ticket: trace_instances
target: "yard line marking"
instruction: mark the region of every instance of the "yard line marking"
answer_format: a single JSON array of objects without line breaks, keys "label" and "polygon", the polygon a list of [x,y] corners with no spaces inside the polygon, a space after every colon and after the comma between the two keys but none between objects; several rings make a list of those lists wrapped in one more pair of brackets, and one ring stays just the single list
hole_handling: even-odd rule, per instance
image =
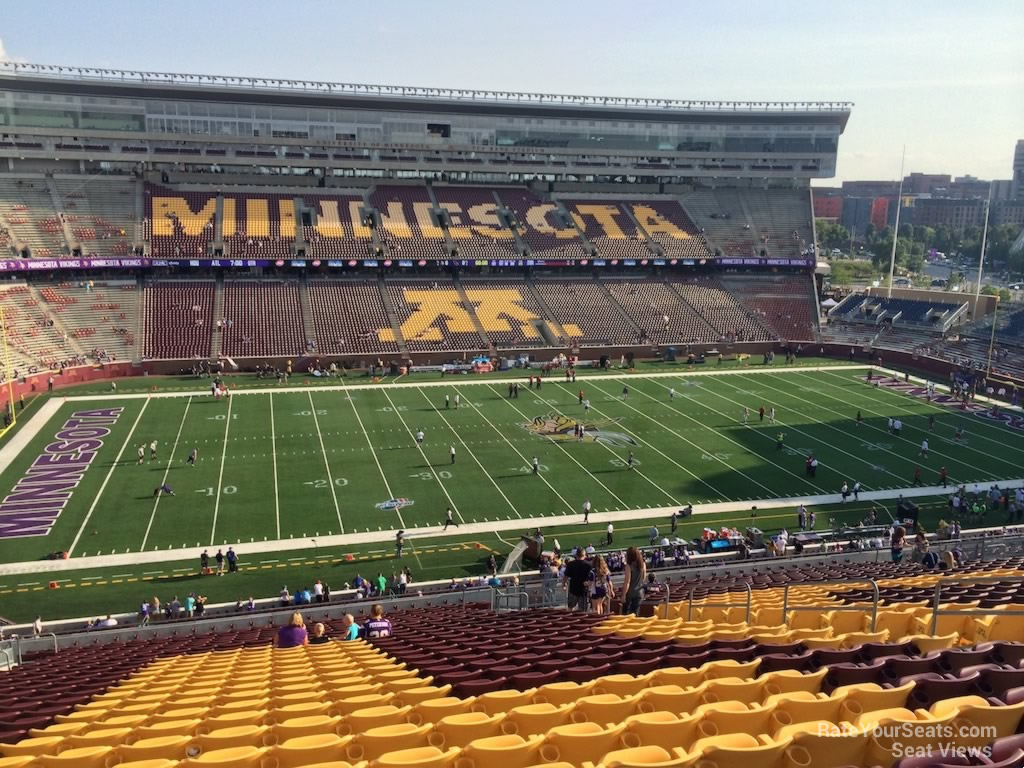
[{"label": "yard line marking", "polygon": [[[691,446],[700,450],[704,454],[711,456],[714,460],[722,464],[730,470],[746,478],[751,482],[765,490],[770,494],[777,495],[769,488],[714,454],[708,452],[675,430],[667,426],[631,405],[625,400],[621,400],[622,404],[649,420],[659,424],[668,431],[672,433]],[[697,423],[702,424],[682,411],[667,403],[662,403],[672,410]],[[742,445],[706,425],[701,424],[707,429],[742,448]],[[656,402],[661,402],[638,387],[634,387],[635,391]],[[614,395],[601,388],[595,382],[592,386],[599,391],[615,399]]]},{"label": "yard line marking", "polygon": [[[166,484],[171,466],[174,460],[180,438],[190,405],[193,397],[189,397],[187,401],[183,414],[167,463],[163,476],[161,486]],[[156,496],[151,514],[140,549],[145,550],[149,535],[157,512],[158,506],[163,494],[161,493]]]},{"label": "yard line marking", "polygon": [[210,546],[214,546],[215,540],[217,519],[218,517],[220,500],[222,493],[222,482],[228,442],[228,436],[231,420],[231,409],[232,403],[229,396],[225,424],[225,430],[223,442],[221,462],[216,492],[215,505],[211,534]]},{"label": "yard line marking", "polygon": [[421,444],[415,440],[415,435],[411,430],[400,412],[391,398],[389,393],[385,389],[384,394],[392,408],[393,412],[399,417],[405,430],[413,440],[419,452],[431,473],[434,477],[455,513],[459,518],[462,523],[466,522],[461,513],[444,484],[438,475],[434,466],[429,460],[424,452]]},{"label": "yard line marking", "polygon": [[[909,423],[905,425],[908,429],[914,429],[925,434],[926,438],[932,441],[956,445],[955,442],[938,434],[919,427],[915,427]],[[980,473],[985,473],[991,470],[979,468],[961,459],[958,459],[936,450],[930,450],[931,454],[949,459],[951,463],[957,463],[969,468]],[[902,436],[896,436],[886,432],[889,436],[908,443],[915,447],[919,448],[920,444],[908,438]],[[832,400],[839,402],[844,402],[843,400],[823,392],[819,389],[817,393]],[[881,428],[865,422],[865,426],[875,431],[882,432]],[[862,410],[868,410],[869,413],[882,417],[881,413],[862,406]],[[1003,443],[999,448],[1010,448],[1009,444]],[[964,448],[980,453],[981,452],[961,444]],[[993,456],[985,454],[981,454],[990,460]],[[828,384],[826,381],[826,386],[835,386]],[[951,476],[950,481],[955,480]],[[851,434],[844,431],[847,434]]]},{"label": "yard line marking", "polygon": [[319,426],[318,418],[312,396],[311,389],[308,393],[310,408],[314,421],[328,476],[328,482],[342,535],[345,532],[342,520],[333,477],[331,471],[322,433]]},{"label": "yard line marking", "polygon": [[281,536],[279,501],[278,476],[276,458],[276,436],[274,416],[273,395],[272,391],[269,396],[270,406],[270,418],[272,447],[271,454],[273,466],[276,533],[279,540]]},{"label": "yard line marking", "polygon": [[[475,408],[475,413],[478,415],[508,444],[524,463],[524,465],[529,466],[530,462],[525,455],[518,450],[509,438],[505,436],[483,412],[480,408]],[[537,474],[540,478],[549,488],[563,503],[570,512],[575,511],[574,508],[542,474]],[[463,397],[467,403],[473,405],[467,398]]]},{"label": "yard line marking", "polygon": [[470,456],[492,483],[502,497],[513,511],[517,518],[523,517],[501,488],[487,471],[477,457],[468,446],[466,442],[456,430],[452,427],[450,423],[440,410],[433,404],[423,391],[421,387],[416,389],[440,417],[451,431]]},{"label": "yard line marking", "polygon": [[[641,477],[658,490],[668,499],[678,506],[681,502],[652,480],[640,470],[634,468],[632,471]],[[538,396],[539,399],[555,410],[559,415],[566,416],[558,407],[554,402]],[[618,459],[618,454],[609,446],[605,443],[599,441],[599,444]],[[623,427],[624,431],[632,433],[639,441],[654,449],[654,446],[646,442],[635,433]],[[654,450],[663,456],[669,458],[655,448]],[[680,464],[675,464],[681,468],[683,468]],[[595,412],[600,412],[595,408]]]},{"label": "yard line marking", "polygon": [[[383,481],[389,499],[395,498],[386,475],[383,470],[369,435],[362,422],[361,417],[354,401],[350,398],[346,398],[349,402],[371,453]],[[401,512],[400,508],[395,508],[402,529],[406,528]]]},{"label": "yard line marking", "polygon": [[[793,472],[786,467],[778,464],[766,456],[759,453],[754,454],[763,461],[769,463],[786,473],[806,483],[821,493],[825,493],[824,489],[807,479]],[[703,424],[698,421],[705,429],[709,429],[735,445],[741,446],[741,444],[729,437],[729,436],[718,430]],[[756,434],[764,436],[768,441],[774,441],[774,438],[769,435],[754,429],[753,425],[735,422],[751,430]],[[734,421],[730,416],[710,406],[705,406],[709,408],[710,412],[721,417]],[[707,390],[711,395],[734,402],[722,395],[716,390]],[[654,399],[647,392],[640,388],[636,390],[648,398]],[[652,382],[667,390],[671,388],[657,382]],[[822,440],[817,438],[811,438],[825,445],[830,445]],[[798,455],[806,455],[799,451],[794,449]],[[682,396],[688,400],[690,399],[688,395],[684,394]],[[776,423],[782,425],[782,423],[777,421]],[[685,383],[686,379],[680,380]],[[798,431],[798,428],[792,427]]]},{"label": "yard line marking", "polygon": [[[594,475],[581,463],[562,445],[556,442],[555,445],[578,466],[613,497],[620,504],[622,509],[628,509],[629,505],[625,502],[599,479]],[[510,406],[524,418],[528,422],[530,421],[529,417],[512,403],[512,401],[502,396],[500,392],[489,385],[489,389],[497,395],[500,400]]]},{"label": "yard line marking", "polygon": [[117,467],[120,461],[125,449],[131,440],[137,426],[150,401],[146,399],[108,472],[97,493],[74,539],[67,552],[70,558],[81,537],[114,471]]},{"label": "yard line marking", "polygon": [[[833,444],[826,443],[819,438],[815,438],[794,425],[790,424],[789,428],[828,446],[841,453],[873,469],[875,465],[868,460],[844,450]],[[852,437],[850,433],[819,420],[804,412],[804,416],[818,424],[839,432],[845,436]],[[902,456],[889,449],[881,449],[886,453],[891,454],[901,461],[906,461],[914,465],[914,458]],[[883,473],[896,478],[902,483],[906,482],[905,478],[884,468]],[[792,407],[784,406],[772,400],[766,401],[777,406],[781,409],[793,412],[798,412]],[[717,392],[717,396],[737,405],[743,404]],[[749,394],[746,390],[733,384],[733,389],[740,393]],[[763,384],[770,389],[785,394],[785,392],[769,385]],[[782,426],[782,422],[777,422]]]},{"label": "yard line marking", "polygon": [[[937,405],[926,400],[911,396],[905,393],[885,387],[871,388],[860,392],[860,385],[865,383],[858,378],[858,385],[853,391],[877,404],[878,400],[871,396],[871,393],[884,392],[899,400],[910,402],[948,416],[953,416],[959,422],[977,427],[984,427],[1002,432],[999,439],[989,437],[977,430],[971,432],[972,439],[985,441],[992,444],[1000,450],[1009,449],[1019,453],[1024,452],[1024,448],[1018,447],[1009,443],[1005,438],[1005,427],[1001,427],[984,419],[973,418],[956,408],[950,408]],[[843,392],[848,390],[839,385],[826,382],[826,385]],[[849,382],[853,380],[829,374],[832,378],[837,378],[845,382]],[[968,446],[964,446],[987,457],[989,454]],[[1014,412],[1012,408],[1006,407],[1006,412]],[[908,428],[916,428],[911,425],[907,423]],[[949,442],[948,438],[939,438],[945,441]],[[933,431],[928,433],[938,437]],[[999,404],[1002,409],[1004,404]],[[1008,430],[1012,433],[1016,430]]]}]

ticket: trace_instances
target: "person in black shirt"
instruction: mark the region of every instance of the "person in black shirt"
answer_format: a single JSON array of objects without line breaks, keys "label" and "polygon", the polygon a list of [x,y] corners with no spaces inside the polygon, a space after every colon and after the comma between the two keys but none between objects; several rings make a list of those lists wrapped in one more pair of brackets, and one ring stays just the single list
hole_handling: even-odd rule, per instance
[{"label": "person in black shirt", "polygon": [[592,579],[592,570],[590,565],[585,559],[585,553],[583,548],[577,548],[575,552],[575,559],[566,566],[564,576],[563,583],[567,588],[567,605],[570,610],[587,611],[588,582]]}]

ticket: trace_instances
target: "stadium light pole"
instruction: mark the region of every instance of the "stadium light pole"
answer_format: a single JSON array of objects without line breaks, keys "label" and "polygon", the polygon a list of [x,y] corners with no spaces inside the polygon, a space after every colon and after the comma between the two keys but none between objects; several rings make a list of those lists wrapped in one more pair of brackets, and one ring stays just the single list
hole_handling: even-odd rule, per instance
[{"label": "stadium light pole", "polygon": [[972,321],[977,320],[977,307],[980,295],[982,280],[982,275],[989,222],[989,218],[992,190],[992,184],[990,181],[985,207],[985,214],[979,259],[977,279],[974,302],[972,312]]},{"label": "stadium light pole", "polygon": [[901,161],[900,179],[894,228],[894,236],[891,253],[891,259],[888,285],[887,298],[891,298],[895,265],[896,250],[898,238],[900,215],[902,204],[902,191],[904,175],[905,155],[905,146],[904,144]]}]

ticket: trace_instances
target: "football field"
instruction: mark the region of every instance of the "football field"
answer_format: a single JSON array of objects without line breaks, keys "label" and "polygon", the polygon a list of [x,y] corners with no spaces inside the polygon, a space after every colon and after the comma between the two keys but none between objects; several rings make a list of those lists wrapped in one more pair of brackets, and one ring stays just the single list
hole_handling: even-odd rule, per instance
[{"label": "football field", "polygon": [[[509,398],[510,374],[354,386],[239,389],[229,400],[216,399],[195,380],[193,393],[86,395],[50,401],[55,411],[43,420],[0,473],[0,562],[35,561],[48,552],[66,549],[75,557],[205,546],[220,547],[368,532],[436,533],[450,507],[456,523],[508,521],[541,517],[577,519],[587,498],[596,512],[660,510],[716,502],[744,502],[837,493],[844,481],[871,491],[911,487],[918,466],[924,486],[938,485],[940,467],[947,468],[950,483],[992,483],[1021,477],[1024,446],[1019,418],[994,419],[985,404],[964,411],[942,400],[928,403],[920,386],[866,383],[867,368],[834,367],[825,370],[767,369],[580,377],[575,384],[549,378],[540,390],[528,389],[522,376],[519,398]],[[811,453],[820,463],[815,478],[807,475],[804,462]],[[889,418],[902,420],[901,434],[889,433]],[[586,428],[582,442],[574,435],[577,422]],[[165,483],[175,495],[153,493]],[[923,439],[929,440],[928,456],[920,456]]]}]

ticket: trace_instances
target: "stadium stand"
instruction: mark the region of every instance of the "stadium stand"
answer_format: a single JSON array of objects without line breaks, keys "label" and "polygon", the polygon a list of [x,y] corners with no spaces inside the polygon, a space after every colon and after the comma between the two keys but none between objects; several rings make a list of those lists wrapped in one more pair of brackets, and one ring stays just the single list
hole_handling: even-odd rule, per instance
[{"label": "stadium stand", "polygon": [[[455,350],[482,350],[484,345],[470,314],[472,308],[467,308],[454,282],[450,280],[393,280],[387,282],[386,286],[399,322],[401,335],[410,351]],[[380,333],[385,340],[394,335],[389,327]]]},{"label": "stadium stand", "polygon": [[213,192],[181,191],[147,183],[144,191],[145,209],[145,235],[150,244],[151,254],[156,257],[187,257],[198,258],[207,256],[214,237],[217,197]]},{"label": "stadium stand", "polygon": [[55,324],[54,319],[50,316],[42,299],[37,297],[26,283],[15,283],[0,288],[0,297],[3,303],[12,368],[20,373],[25,371],[32,372],[39,369],[56,367],[66,360],[79,357],[70,340],[64,338],[64,334]]},{"label": "stadium stand", "polygon": [[512,279],[498,280],[463,279],[462,284],[468,300],[472,306],[486,335],[498,348],[523,347],[546,345],[549,339],[557,341],[563,334],[561,329],[547,319],[543,310],[528,284],[523,280]]},{"label": "stadium stand", "polygon": [[690,217],[677,201],[652,200],[648,201],[628,203],[637,221],[651,239],[660,245],[666,256],[670,258],[697,259],[709,258],[713,255],[703,235],[694,224]]},{"label": "stadium stand", "polygon": [[603,279],[603,283],[617,303],[623,307],[633,320],[647,335],[652,341],[659,343],[696,343],[717,341],[720,336],[704,317],[689,304],[680,300],[679,294],[668,284],[645,279],[617,280]]},{"label": "stadium stand", "polygon": [[160,281],[147,283],[143,295],[143,315],[145,322],[144,357],[151,359],[190,359],[209,356],[211,347],[211,334],[214,326],[213,307],[215,284],[211,279],[190,281]]},{"label": "stadium stand", "polygon": [[946,330],[957,317],[965,314],[969,305],[965,302],[957,304],[938,301],[901,298],[886,298],[873,295],[867,296],[853,294],[830,311],[830,315],[839,317],[848,322],[854,322],[876,324],[886,323],[930,327],[940,330]]},{"label": "stadium stand", "polygon": [[696,277],[690,279],[673,281],[672,286],[716,332],[714,341],[760,341],[772,338],[773,334],[768,332],[749,307],[744,307],[739,301],[716,277]]},{"label": "stadium stand", "polygon": [[447,258],[448,254],[443,231],[432,216],[433,204],[425,187],[400,186],[377,186],[369,196],[370,205],[379,213],[381,224],[377,231],[378,236],[385,245],[391,257],[398,259],[427,259]]},{"label": "stadium stand", "polygon": [[632,344],[638,342],[639,332],[623,321],[623,310],[614,304],[598,282],[537,279],[534,284],[542,300],[550,308],[554,318],[564,327],[568,325],[579,329],[581,333],[580,343],[584,345],[607,344]]},{"label": "stadium stand", "polygon": [[54,185],[62,203],[66,220],[84,256],[116,257],[130,254],[135,236],[136,219],[135,214],[136,181],[132,179],[106,178],[93,178],[88,181],[65,179],[54,179]]},{"label": "stadium stand", "polygon": [[749,211],[751,220],[762,245],[773,258],[800,258],[814,241],[808,195],[806,191],[775,190],[768,192],[761,190],[743,190],[738,193],[745,209]]},{"label": "stadium stand", "polygon": [[494,190],[504,205],[514,213],[520,237],[528,246],[533,256],[546,259],[583,258],[587,256],[578,232],[573,226],[565,222],[557,205],[543,200],[524,188],[511,187]]},{"label": "stadium stand", "polygon": [[67,244],[64,237],[63,226],[54,207],[53,200],[44,179],[39,177],[21,178],[0,178],[0,214],[6,221],[14,238],[30,249],[31,255],[36,258],[55,258],[67,252]]},{"label": "stadium stand", "polygon": [[682,205],[711,246],[721,251],[724,256],[737,257],[755,257],[759,251],[757,238],[743,210],[737,190],[698,188],[682,198]]},{"label": "stadium stand", "polygon": [[313,322],[316,335],[316,351],[322,354],[367,353],[393,353],[399,350],[397,342],[392,338],[388,340],[381,339],[380,329],[391,329],[377,282],[346,280],[311,280],[308,285]]},{"label": "stadium stand", "polygon": [[295,212],[294,197],[286,195],[250,194],[233,192],[224,198],[223,239],[226,246],[226,254],[233,258],[286,258],[292,256],[295,250]]},{"label": "stadium stand", "polygon": [[520,255],[512,232],[504,224],[497,212],[497,204],[491,191],[485,188],[435,185],[433,191],[439,207],[447,212],[450,224],[446,229],[457,249],[460,258],[475,259],[510,259]]},{"label": "stadium stand", "polygon": [[602,257],[622,259],[644,259],[654,257],[654,251],[648,247],[646,239],[624,207],[629,204],[610,199],[598,199],[590,200],[558,198],[574,218],[583,234]]},{"label": "stadium stand", "polygon": [[369,227],[362,226],[359,212],[364,205],[363,197],[354,194],[331,196],[315,196],[306,194],[302,199],[306,209],[314,216],[313,226],[303,226],[303,238],[306,244],[306,254],[312,258],[364,258],[375,255],[372,233]]},{"label": "stadium stand", "polygon": [[138,310],[138,287],[136,281],[91,281],[68,283],[42,289],[41,295],[53,315],[58,318],[65,331],[92,360],[101,361],[130,360],[134,355]]},{"label": "stadium stand", "polygon": [[812,340],[816,338],[818,329],[817,312],[813,293],[813,282],[806,276],[795,275],[759,276],[753,279],[738,275],[725,275],[722,282],[748,308],[782,340]]},{"label": "stadium stand", "polygon": [[279,356],[301,355],[307,351],[308,339],[304,338],[299,282],[295,280],[286,281],[224,280],[223,317],[214,319],[222,335],[222,353],[230,357]]},{"label": "stadium stand", "polygon": [[[0,765],[18,767],[140,765],[169,768],[343,765],[588,766],[678,765],[725,766],[912,766],[901,750],[935,744],[935,732],[947,727],[949,745],[987,749],[992,760],[952,764],[1018,766],[1024,761],[1019,730],[1024,712],[1024,644],[1018,642],[1024,618],[1002,614],[1022,589],[1021,558],[1005,558],[928,573],[912,562],[798,564],[735,574],[705,571],[666,585],[665,597],[645,603],[639,616],[602,616],[545,608],[497,614],[478,606],[442,605],[392,612],[393,636],[288,648],[270,647],[277,628],[239,622],[218,632],[140,637],[107,644],[84,643],[61,650],[57,667],[51,653],[29,654],[22,665],[0,677],[6,707],[0,714]],[[947,585],[936,632],[931,632],[934,586],[940,576],[961,578],[964,585]],[[880,604],[855,582],[872,578],[879,587]],[[324,618],[329,636],[341,636],[341,623]]]}]

